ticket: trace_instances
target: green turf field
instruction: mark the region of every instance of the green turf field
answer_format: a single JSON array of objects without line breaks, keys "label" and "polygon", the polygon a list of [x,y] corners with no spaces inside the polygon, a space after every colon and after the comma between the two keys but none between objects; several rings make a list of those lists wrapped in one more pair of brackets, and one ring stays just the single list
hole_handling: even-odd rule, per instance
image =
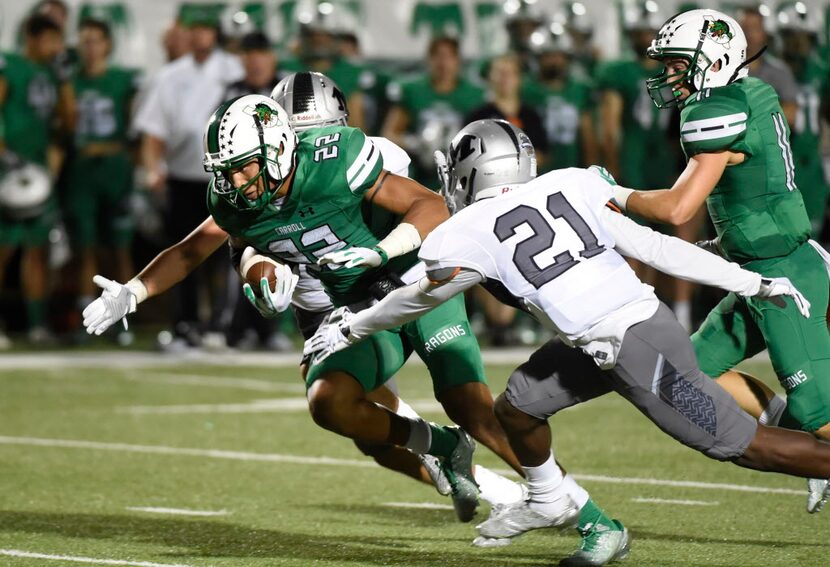
[{"label": "green turf field", "polygon": [[[474,526],[456,523],[448,501],[429,488],[372,465],[346,440],[317,428],[303,407],[303,390],[293,368],[207,366],[191,363],[150,369],[114,370],[61,367],[0,372],[0,566],[101,564],[118,565],[252,566],[361,565],[466,566],[554,565],[578,545],[576,533],[538,532],[525,535],[506,548],[483,550],[471,547]],[[803,481],[776,475],[765,475],[710,461],[666,437],[618,397],[610,396],[558,415],[553,421],[558,457],[576,474],[598,502],[630,528],[633,551],[624,564],[661,567],[822,566],[830,565],[830,511],[811,517],[804,510]],[[430,419],[446,422],[431,399],[431,386],[422,367],[408,365],[398,379],[403,396]],[[493,390],[500,393],[511,366],[489,366]],[[137,509],[166,508],[217,513],[212,516],[185,516]],[[481,450],[477,461],[492,468],[505,468],[491,454]],[[680,488],[662,481],[690,481]],[[723,485],[754,487],[754,492]]]}]

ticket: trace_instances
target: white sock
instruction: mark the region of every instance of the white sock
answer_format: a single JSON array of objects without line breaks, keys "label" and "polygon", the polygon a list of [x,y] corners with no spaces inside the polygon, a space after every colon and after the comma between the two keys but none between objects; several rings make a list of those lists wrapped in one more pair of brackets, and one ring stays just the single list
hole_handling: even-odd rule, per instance
[{"label": "white sock", "polygon": [[524,496],[524,492],[521,484],[504,477],[480,465],[474,465],[473,470],[475,479],[479,486],[480,490],[480,497],[492,505],[499,504],[508,504],[522,500]]},{"label": "white sock", "polygon": [[692,320],[691,301],[676,301],[674,305],[673,311],[679,323],[688,331],[690,331],[692,326]]},{"label": "white sock", "polygon": [[773,426],[777,426],[786,408],[787,404],[786,399],[776,394],[770,401],[759,417],[758,422],[762,425]]},{"label": "white sock", "polygon": [[431,443],[432,433],[428,423],[424,420],[420,418],[406,418],[410,423],[410,434],[405,446],[414,453],[419,454],[427,454]]},{"label": "white sock", "polygon": [[396,412],[399,416],[410,418],[420,418],[419,414],[407,403],[402,399],[398,397],[398,408]]},{"label": "white sock", "polygon": [[551,452],[550,457],[541,465],[534,467],[522,467],[526,475],[530,502],[529,506],[539,512],[555,516],[561,508],[560,500],[563,493],[562,487],[563,475]]},{"label": "white sock", "polygon": [[571,475],[567,474],[564,478],[562,485],[564,489],[574,501],[579,509],[582,509],[590,498],[589,493],[575,481]]}]

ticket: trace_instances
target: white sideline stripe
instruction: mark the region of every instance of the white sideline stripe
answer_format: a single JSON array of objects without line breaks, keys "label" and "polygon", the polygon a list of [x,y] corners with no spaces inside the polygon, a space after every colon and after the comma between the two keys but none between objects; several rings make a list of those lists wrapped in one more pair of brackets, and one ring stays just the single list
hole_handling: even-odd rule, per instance
[{"label": "white sideline stripe", "polygon": [[297,398],[286,398],[254,400],[248,403],[218,404],[201,404],[154,406],[129,406],[116,408],[118,412],[140,415],[145,414],[189,414],[212,413],[259,413],[280,412],[307,411],[308,405],[306,398],[295,397]]},{"label": "white sideline stripe", "polygon": [[228,514],[227,510],[212,511],[196,510],[172,508],[160,507],[126,507],[125,510],[133,511],[162,514],[208,517],[211,516],[223,516]]},{"label": "white sideline stripe", "polygon": [[184,448],[150,445],[141,445],[74,440],[0,436],[0,444],[49,447],[114,451],[149,454],[159,454],[202,457],[242,461],[277,462],[308,465],[324,465],[362,467],[373,468],[377,466],[373,461],[334,458],[326,457],[305,457],[293,455],[289,455],[206,449]]},{"label": "white sideline stripe", "polygon": [[384,506],[397,508],[418,509],[450,510],[453,510],[453,506],[445,504],[429,503],[403,502],[386,502],[382,504]]},{"label": "white sideline stripe", "polygon": [[682,500],[653,498],[632,498],[631,502],[642,503],[667,504],[674,505],[699,506],[716,506],[720,503],[716,501]]},{"label": "white sideline stripe", "polygon": [[771,494],[783,494],[804,496],[807,491],[781,488],[741,485],[722,483],[709,483],[694,481],[682,481],[663,479],[654,479],[630,477],[612,477],[600,475],[578,474],[573,474],[574,479],[580,480],[618,484],[630,484],[704,489]]},{"label": "white sideline stripe", "polygon": [[223,388],[229,388],[267,392],[305,392],[305,387],[299,380],[299,372],[297,383],[287,383],[273,382],[265,380],[224,377],[219,377],[197,374],[182,374],[158,372],[151,374],[128,374],[125,378],[131,381],[160,383],[180,385],[190,385]]},{"label": "white sideline stripe", "polygon": [[[211,353],[195,349],[191,352],[172,354],[145,352],[104,351],[90,353],[4,353],[0,358],[0,372],[33,369],[39,370],[104,368],[108,370],[129,371],[145,368],[177,367],[186,364],[204,366],[236,366],[274,368],[298,368],[301,353]],[[527,347],[503,349],[487,349],[482,351],[482,359],[485,364],[496,365],[514,365],[524,363],[536,349]],[[749,360],[759,362],[769,362],[768,352],[764,351]],[[411,356],[406,363],[407,366],[425,366],[417,356]],[[32,379],[31,375],[17,374],[20,378]],[[56,375],[62,378],[66,373]]]},{"label": "white sideline stripe", "polygon": [[111,559],[102,559],[79,556],[73,556],[57,555],[37,553],[11,549],[0,549],[0,555],[11,557],[41,559],[59,561],[74,562],[99,565],[131,566],[136,567],[192,567],[184,564],[159,563],[155,562],[119,560]]},{"label": "white sideline stripe", "polygon": [[[349,466],[371,468],[378,467],[373,461],[322,457],[306,457],[291,455],[174,447],[59,439],[24,437],[0,436],[0,445],[16,445],[101,450],[131,452],[135,453],[192,456],[244,461],[277,462],[314,465]],[[629,477],[612,477],[600,475],[572,474],[578,480],[619,484],[632,484],[692,488],[771,494],[804,495],[805,491],[792,489],[690,481],[683,481]],[[499,474],[516,474],[512,471],[491,469]]]},{"label": "white sideline stripe", "polygon": [[[304,412],[308,411],[308,403],[306,398],[302,397],[291,398],[261,399],[245,403],[221,404],[193,404],[150,406],[127,406],[115,408],[117,412],[135,415],[151,415],[166,414],[170,415],[215,413],[220,414],[265,413],[277,413]],[[443,411],[442,406],[435,400],[426,399],[422,400],[413,400],[409,402],[416,411],[426,413]]]}]

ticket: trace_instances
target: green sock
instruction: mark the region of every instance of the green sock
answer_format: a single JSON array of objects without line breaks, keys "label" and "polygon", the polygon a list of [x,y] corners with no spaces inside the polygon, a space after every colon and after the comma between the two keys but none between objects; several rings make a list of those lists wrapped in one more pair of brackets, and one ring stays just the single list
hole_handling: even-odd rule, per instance
[{"label": "green sock", "polygon": [[613,525],[611,519],[606,515],[602,509],[597,506],[590,497],[586,503],[580,511],[577,529],[583,531],[589,525],[603,524],[608,525]]},{"label": "green sock", "polygon": [[458,437],[455,432],[448,428],[431,423],[429,423],[431,434],[431,440],[428,453],[432,455],[444,458],[449,458],[452,453],[455,449],[458,443]]},{"label": "green sock", "polygon": [[26,307],[28,322],[28,328],[31,329],[43,326],[46,318],[46,310],[45,301],[41,299],[35,300],[30,299],[26,301]]}]

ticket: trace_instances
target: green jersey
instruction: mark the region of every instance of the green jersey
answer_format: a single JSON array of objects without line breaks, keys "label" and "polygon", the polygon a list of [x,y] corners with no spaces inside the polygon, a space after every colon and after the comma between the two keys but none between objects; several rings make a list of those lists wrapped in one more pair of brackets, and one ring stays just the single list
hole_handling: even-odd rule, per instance
[{"label": "green jersey", "polygon": [[799,83],[798,112],[792,131],[791,142],[795,168],[795,180],[804,200],[808,215],[813,224],[814,234],[818,231],[823,221],[829,188],[825,179],[821,153],[821,123],[820,108],[823,101],[827,101],[830,71],[826,63],[817,57],[812,57],[806,62],[802,76],[796,77]]},{"label": "green jersey", "polygon": [[548,152],[544,171],[584,165],[581,154],[580,123],[582,113],[590,109],[591,93],[589,86],[585,83],[571,77],[560,87],[552,87],[543,83],[530,80],[523,84],[522,97],[527,103],[535,107],[542,118],[548,142]]},{"label": "green jersey", "polygon": [[298,133],[297,155],[293,182],[283,201],[259,211],[246,211],[235,208],[212,191],[214,180],[210,182],[208,193],[208,208],[216,223],[230,234],[241,239],[258,250],[286,263],[305,264],[309,272],[320,280],[334,304],[340,306],[370,299],[369,287],[389,272],[401,274],[417,263],[417,251],[393,259],[383,268],[346,268],[317,267],[316,261],[326,253],[350,247],[375,247],[393,226],[363,217],[371,209],[364,206],[364,195],[377,181],[383,169],[383,159],[376,147],[358,128],[331,126]]},{"label": "green jersey", "polygon": [[77,148],[81,149],[89,143],[98,142],[125,141],[127,137],[128,123],[131,100],[136,91],[136,73],[125,69],[110,67],[100,76],[89,76],[79,71],[72,80],[77,102],[77,120],[75,142]]},{"label": "green jersey", "polygon": [[801,195],[796,186],[793,158],[789,140],[789,129],[774,89],[760,79],[748,77],[724,87],[702,90],[689,99],[682,109],[680,122],[682,147],[688,158],[700,153],[727,151],[742,153],[746,156],[742,163],[727,167],[706,202],[725,256],[739,263],[788,255],[810,237],[810,226]]},{"label": "green jersey", "polygon": [[619,150],[620,183],[633,187],[669,187],[676,177],[676,142],[669,137],[671,114],[658,109],[651,100],[645,87],[645,80],[657,72],[636,59],[626,59],[606,63],[597,70],[597,85],[599,89],[618,93],[622,99],[621,135]]},{"label": "green jersey", "polygon": [[6,97],[0,108],[0,137],[9,149],[28,160],[45,165],[47,152],[58,96],[57,88],[58,84],[50,68],[16,54],[7,53],[0,55],[0,77],[6,81]]}]

